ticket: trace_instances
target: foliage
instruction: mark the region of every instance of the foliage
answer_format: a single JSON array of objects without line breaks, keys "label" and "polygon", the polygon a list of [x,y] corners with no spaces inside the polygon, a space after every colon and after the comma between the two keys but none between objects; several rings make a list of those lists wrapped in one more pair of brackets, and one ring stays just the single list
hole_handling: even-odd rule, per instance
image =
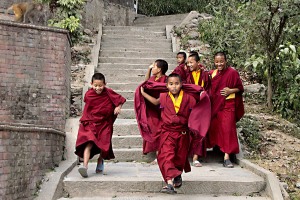
[{"label": "foliage", "polygon": [[51,0],[36,0],[43,3],[46,3],[50,5],[50,9],[54,12],[50,20],[49,18],[48,24],[51,26],[62,28],[66,29],[70,31],[71,39],[73,43],[77,43],[82,35],[82,27],[80,22],[82,18],[81,12],[86,1],[87,0],[59,0],[55,1]]},{"label": "foliage", "polygon": [[204,12],[205,6],[211,1],[205,0],[192,0],[188,1],[182,0],[170,0],[166,1],[156,0],[140,0],[138,6],[138,12],[145,15],[150,16],[168,15],[172,14],[187,13],[193,10],[197,10],[202,11]]},{"label": "foliage", "polygon": [[274,90],[275,94],[273,98],[275,108],[283,117],[288,118],[296,119],[300,120],[300,101],[298,97],[300,93],[300,59],[299,61],[300,53],[300,48],[298,45],[298,49],[292,44],[288,43],[288,44],[280,46],[279,54],[276,58],[276,63],[275,63],[278,67],[278,72],[274,76],[275,81],[276,79],[276,84]]},{"label": "foliage", "polygon": [[237,127],[241,130],[240,133],[240,139],[243,145],[245,145],[249,152],[250,151],[252,156],[260,152],[261,148],[261,145],[262,137],[259,132],[259,123],[258,125],[257,119],[254,118],[254,119],[249,116],[245,116],[237,123]]},{"label": "foliage", "polygon": [[258,75],[268,87],[267,97],[267,101],[269,108],[273,108],[274,102],[274,109],[287,118],[299,118],[299,108],[300,104],[295,95],[299,93],[299,59],[299,51],[295,47],[299,45],[298,32],[299,34],[299,27],[298,23],[300,14],[299,9],[300,5],[298,0],[291,1],[287,0],[280,1],[274,0],[263,1],[263,0],[240,2],[230,0],[214,6],[211,2],[213,19],[199,24],[199,31],[201,35],[201,40],[208,43],[212,48],[212,52],[219,50],[224,50],[229,56],[229,60],[233,66],[250,70],[258,74]]}]

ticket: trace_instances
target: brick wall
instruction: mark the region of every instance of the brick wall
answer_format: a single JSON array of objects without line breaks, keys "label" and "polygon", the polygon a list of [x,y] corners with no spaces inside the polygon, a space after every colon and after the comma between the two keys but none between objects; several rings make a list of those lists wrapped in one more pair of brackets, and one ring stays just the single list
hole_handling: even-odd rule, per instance
[{"label": "brick wall", "polygon": [[35,124],[53,128],[64,131],[65,121],[69,114],[70,94],[70,67],[71,63],[70,46],[68,32],[65,30],[46,27],[42,27],[26,24],[22,24],[5,21],[0,21],[0,97],[1,101],[0,108],[0,122]]},{"label": "brick wall", "polygon": [[55,167],[58,166],[63,157],[65,138],[65,133],[54,129],[31,125],[17,124],[0,124],[0,200],[29,199],[33,199],[43,179],[44,174]]}]

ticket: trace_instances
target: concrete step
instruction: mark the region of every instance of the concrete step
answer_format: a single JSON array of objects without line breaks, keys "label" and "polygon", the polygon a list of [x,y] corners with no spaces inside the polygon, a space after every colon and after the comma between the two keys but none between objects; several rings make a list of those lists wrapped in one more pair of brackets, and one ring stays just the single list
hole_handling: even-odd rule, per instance
[{"label": "concrete step", "polygon": [[[116,30],[118,31],[112,30],[103,30],[103,35],[123,35],[127,36],[128,35],[140,37],[138,36],[144,36],[157,37],[166,36],[166,32],[164,31],[153,31],[149,32],[145,31],[131,31],[129,32],[125,30]],[[139,27],[138,27],[136,28],[141,28]]]},{"label": "concrete step", "polygon": [[116,92],[121,95],[125,98],[127,99],[125,100],[133,100],[134,98],[134,96],[135,90],[113,90]]},{"label": "concrete step", "polygon": [[105,49],[122,48],[152,48],[156,50],[162,49],[165,51],[170,51],[172,48],[172,46],[170,42],[160,42],[162,43],[156,42],[150,42],[146,43],[137,41],[133,42],[128,42],[124,43],[116,41],[117,42],[101,42],[101,49]]},{"label": "concrete step", "polygon": [[140,135],[138,127],[136,120],[137,119],[125,119],[117,118],[114,124],[113,129],[113,135],[116,136],[129,136],[131,135],[136,136]]},{"label": "concrete step", "polygon": [[162,51],[154,52],[150,52],[134,51],[130,51],[112,50],[106,50],[104,49],[100,51],[100,56],[103,57],[117,57],[136,58],[173,58],[175,61],[176,59],[176,53],[170,52],[160,52]]},{"label": "concrete step", "polygon": [[[76,167],[64,178],[64,190],[68,193],[69,197],[91,197],[99,195],[103,194],[101,193],[112,194],[115,192],[131,192],[158,193],[165,184],[162,180],[160,171],[157,165],[130,162],[125,163],[121,162],[116,163],[112,162],[105,162],[104,175],[95,173],[96,163],[89,163],[88,178],[82,178],[78,172],[78,167]],[[217,163],[208,163],[201,168],[192,167],[192,173],[182,173],[183,183],[181,188],[177,189],[178,194],[183,194],[190,195],[194,194],[209,195],[217,195],[246,196],[254,193],[258,193],[264,190],[266,184],[264,179],[249,171],[236,165],[235,168],[230,169],[222,167],[222,165]]]},{"label": "concrete step", "polygon": [[142,63],[146,64],[150,63],[149,64],[148,66],[154,62],[155,60],[159,59],[163,59],[167,61],[169,65],[175,65],[177,64],[177,60],[176,62],[175,58],[165,58],[161,57],[157,58],[139,58],[141,57],[136,58],[118,57],[99,57],[99,63],[113,63],[111,64],[118,63],[123,63],[134,64],[138,64]]},{"label": "concrete step", "polygon": [[118,115],[118,118],[123,119],[135,119],[136,117],[134,109],[133,108],[131,109],[122,109],[121,113]]},{"label": "concrete step", "polygon": [[142,148],[143,142],[143,140],[141,136],[139,135],[130,135],[128,136],[113,136],[112,139],[112,143],[113,149],[124,148],[130,149],[131,148]]},{"label": "concrete step", "polygon": [[125,38],[132,39],[149,39],[156,40],[167,39],[166,35],[149,35],[148,32],[142,33],[142,32],[138,35],[132,35],[131,32],[129,32],[123,35],[117,34],[118,32],[117,33],[108,35],[103,33],[102,38],[119,38],[121,37],[125,39]]},{"label": "concrete step", "polygon": [[174,22],[181,21],[189,14],[187,13],[183,14],[167,15],[151,17],[138,17],[134,22],[134,24],[139,23],[146,23],[146,24],[150,23],[150,24],[155,22],[162,23],[160,22],[165,22],[166,24]]},{"label": "concrete step", "polygon": [[270,198],[266,197],[241,196],[221,195],[220,196],[214,195],[204,195],[200,194],[190,195],[179,194],[175,195],[171,195],[159,193],[129,193],[115,192],[112,194],[102,194],[102,196],[86,197],[65,198],[61,198],[57,200],[183,200],[181,199],[190,200],[197,200],[201,199],[206,200],[271,200]]},{"label": "concrete step", "polygon": [[[96,68],[96,72],[100,72],[104,74],[104,75],[109,77],[110,76],[120,76],[121,72],[122,74],[122,76],[130,76],[128,77],[137,76],[144,76],[147,72],[147,68],[143,69],[126,69],[124,64],[124,66],[120,68],[114,68],[112,67],[111,69],[107,68],[99,68],[101,67]],[[120,81],[122,81],[121,77],[114,81],[122,82]],[[115,64],[110,64],[113,65]]]},{"label": "concrete step", "polygon": [[123,104],[122,109],[133,109],[134,105],[134,100],[128,100],[124,103],[126,104]]},{"label": "concrete step", "polygon": [[124,30],[129,32],[134,31],[139,31],[150,32],[165,31],[165,28],[163,28],[160,26],[155,27],[155,29],[153,29],[153,27],[150,28],[146,26],[144,27],[127,26],[104,26],[103,29],[105,31],[120,31]]},{"label": "concrete step", "polygon": [[[109,69],[113,70],[117,69],[128,70],[146,70],[146,73],[150,64],[154,62],[150,62],[150,63],[129,64],[130,63],[99,63],[97,69],[96,69],[97,71],[102,70]],[[168,69],[171,70],[172,70],[177,66],[175,65],[168,65]],[[145,75],[144,71],[139,71],[141,72],[137,74],[143,73],[140,75]]]},{"label": "concrete step", "polygon": [[104,36],[101,38],[101,42],[122,42],[127,43],[138,42],[145,43],[152,42],[167,43],[171,43],[171,39],[161,38],[156,38],[146,37],[142,38],[130,37],[119,36],[118,35],[114,36]]},{"label": "concrete step", "polygon": [[[135,76],[126,76],[122,77],[122,82],[124,83],[128,83],[132,82],[141,83],[145,80],[145,75],[139,75]],[[106,75],[105,77],[107,82],[110,83],[112,83],[116,81],[119,81],[120,77],[119,75]]]},{"label": "concrete step", "polygon": [[135,90],[138,86],[141,83],[109,83],[108,82],[107,87],[114,89],[112,90],[123,90],[127,91],[130,90],[134,90],[135,92]]}]

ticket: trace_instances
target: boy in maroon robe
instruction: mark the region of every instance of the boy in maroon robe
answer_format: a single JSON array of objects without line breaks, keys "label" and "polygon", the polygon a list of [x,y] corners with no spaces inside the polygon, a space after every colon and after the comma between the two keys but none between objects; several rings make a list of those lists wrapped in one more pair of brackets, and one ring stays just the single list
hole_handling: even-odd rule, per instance
[{"label": "boy in maroon robe", "polygon": [[242,97],[242,94],[244,90],[239,74],[236,70],[229,66],[227,66],[227,61],[226,56],[224,52],[217,52],[214,57],[214,62],[216,69],[210,71],[211,78],[211,88],[210,92],[212,107],[212,119],[208,136],[208,142],[211,147],[215,146],[215,145],[219,146],[221,151],[224,152],[224,161],[223,166],[229,168],[234,167],[229,158],[229,154],[235,154],[239,153],[239,149],[237,133],[236,128],[236,122],[242,117],[244,113],[244,109]]},{"label": "boy in maroon robe", "polygon": [[76,145],[76,149],[75,154],[82,158],[83,158],[83,166],[78,169],[79,173],[85,178],[88,177],[87,171],[88,165],[88,161],[95,155],[100,153],[96,169],[96,173],[102,173],[104,166],[104,159],[111,159],[115,158],[113,153],[111,140],[113,131],[113,124],[118,114],[120,113],[122,105],[125,103],[126,99],[112,90],[105,87],[106,84],[104,75],[100,73],[95,73],[92,78],[92,83],[91,81],[92,88],[87,91],[84,98],[85,105],[84,107],[83,114],[80,120],[80,125],[77,138]]},{"label": "boy in maroon robe", "polygon": [[[195,98],[182,90],[182,83],[179,74],[171,74],[167,79],[167,85],[168,93],[161,93],[158,99],[151,96],[145,92],[143,87],[141,87],[141,94],[149,101],[155,105],[160,105],[161,111],[161,125],[159,130],[160,138],[160,144],[157,158],[159,167],[163,177],[167,185],[163,188],[161,192],[172,194],[176,193],[174,187],[181,187],[182,183],[181,175],[183,171],[188,172],[190,171],[190,167],[188,159],[188,155],[190,144],[190,136],[191,132],[188,127],[189,123],[188,120],[192,109],[196,104]],[[197,124],[196,119],[192,124]],[[200,86],[198,90],[203,90]],[[201,125],[201,122],[197,123]]]},{"label": "boy in maroon robe", "polygon": [[[160,116],[160,110],[158,106],[154,105],[148,101],[146,100],[145,102],[148,109],[146,114],[148,119],[149,126],[151,130],[152,134],[152,140],[150,141],[144,138],[143,139],[143,153],[146,154],[150,152],[156,152],[158,151],[159,141],[159,135],[157,134],[157,130],[159,126]],[[149,66],[148,71],[145,77],[145,81],[157,82],[164,83],[166,82],[167,76],[164,74],[167,72],[168,68],[168,64],[165,60],[157,59],[153,64]],[[146,90],[147,93],[155,98],[159,98],[160,92],[155,90],[149,91]],[[157,164],[157,159],[156,159],[150,163],[152,164]],[[140,91],[140,88],[138,87],[137,91]],[[152,76],[150,77],[151,72]]]},{"label": "boy in maroon robe", "polygon": [[182,83],[186,83],[187,79],[187,74],[188,76],[189,70],[187,69],[186,62],[186,53],[184,52],[178,52],[177,55],[177,60],[178,66],[173,70],[172,74],[176,74],[180,75],[182,82]]},{"label": "boy in maroon robe", "polygon": [[[208,89],[209,83],[209,76],[208,72],[203,70],[202,68],[203,68],[200,62],[200,58],[197,52],[191,52],[188,58],[188,63],[187,61],[188,68],[190,71],[188,74],[187,79],[187,83],[192,84],[199,85],[205,89],[206,90]],[[193,166],[196,167],[201,167],[202,165],[199,160],[199,156],[206,156],[206,152],[205,139],[203,140],[199,137],[196,136],[198,135],[194,135],[193,139],[192,144],[191,154],[193,155]]]}]

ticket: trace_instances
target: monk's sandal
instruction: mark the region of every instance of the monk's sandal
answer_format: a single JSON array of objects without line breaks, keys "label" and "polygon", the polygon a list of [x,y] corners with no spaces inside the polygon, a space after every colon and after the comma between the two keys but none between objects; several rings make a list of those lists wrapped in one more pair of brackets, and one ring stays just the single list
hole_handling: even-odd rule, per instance
[{"label": "monk's sandal", "polygon": [[224,160],[223,166],[227,168],[233,168],[234,167],[230,160],[229,159],[225,159],[227,160]]},{"label": "monk's sandal", "polygon": [[163,193],[172,194],[176,194],[177,192],[177,190],[176,192],[173,186],[174,185],[169,184],[167,186],[163,187],[164,188],[160,191]]}]

